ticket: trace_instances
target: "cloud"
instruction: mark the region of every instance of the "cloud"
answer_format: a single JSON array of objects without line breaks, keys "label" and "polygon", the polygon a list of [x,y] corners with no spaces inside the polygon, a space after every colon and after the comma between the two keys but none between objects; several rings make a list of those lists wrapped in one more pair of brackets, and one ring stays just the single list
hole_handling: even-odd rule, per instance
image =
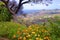
[{"label": "cloud", "polygon": [[60,4],[58,4],[59,5],[60,7]]}]

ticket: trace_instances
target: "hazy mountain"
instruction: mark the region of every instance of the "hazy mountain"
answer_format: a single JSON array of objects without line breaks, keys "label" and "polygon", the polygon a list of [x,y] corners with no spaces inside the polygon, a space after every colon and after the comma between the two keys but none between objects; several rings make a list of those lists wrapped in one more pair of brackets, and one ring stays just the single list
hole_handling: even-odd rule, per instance
[{"label": "hazy mountain", "polygon": [[50,10],[46,10],[42,9],[44,10],[23,10],[23,13],[27,13],[25,14],[32,13],[36,13],[45,12],[49,13],[47,12],[54,13],[52,12],[56,13],[59,13],[60,11],[60,9],[56,9]]},{"label": "hazy mountain", "polygon": [[23,13],[28,13],[26,14],[30,13],[33,13],[40,12],[40,10],[23,10]]},{"label": "hazy mountain", "polygon": [[60,13],[60,9],[48,10],[43,10],[45,9],[41,10],[23,10],[20,12],[19,11],[17,15],[20,15],[20,13],[24,14],[55,14]]}]

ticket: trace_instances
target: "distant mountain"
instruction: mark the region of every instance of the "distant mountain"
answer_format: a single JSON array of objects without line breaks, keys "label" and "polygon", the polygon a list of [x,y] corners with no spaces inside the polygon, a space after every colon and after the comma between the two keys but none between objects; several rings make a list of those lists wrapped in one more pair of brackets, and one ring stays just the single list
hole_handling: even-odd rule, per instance
[{"label": "distant mountain", "polygon": [[40,10],[23,10],[23,13],[29,14],[27,13],[33,13],[40,12]]},{"label": "distant mountain", "polygon": [[41,14],[55,14],[60,13],[60,9],[55,9],[53,10],[22,10],[22,12],[20,12],[19,10],[18,15],[20,15],[20,13],[25,14],[38,14],[36,13]]},{"label": "distant mountain", "polygon": [[56,13],[60,13],[60,12],[59,8],[58,10],[54,9],[55,10],[23,10],[23,13],[26,14],[37,13],[45,12],[46,13],[52,14]]}]

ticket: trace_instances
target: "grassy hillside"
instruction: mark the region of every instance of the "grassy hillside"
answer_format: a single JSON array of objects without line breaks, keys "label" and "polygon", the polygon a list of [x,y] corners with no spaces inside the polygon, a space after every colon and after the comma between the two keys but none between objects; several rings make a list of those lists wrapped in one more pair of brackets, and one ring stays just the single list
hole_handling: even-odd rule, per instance
[{"label": "grassy hillside", "polygon": [[60,40],[60,17],[54,17],[54,20],[53,20],[50,18],[47,19],[47,22],[45,22],[38,24],[32,24],[29,26],[28,27],[24,24],[20,24],[12,22],[0,22],[0,39],[1,37],[4,38],[9,38],[11,40]]}]

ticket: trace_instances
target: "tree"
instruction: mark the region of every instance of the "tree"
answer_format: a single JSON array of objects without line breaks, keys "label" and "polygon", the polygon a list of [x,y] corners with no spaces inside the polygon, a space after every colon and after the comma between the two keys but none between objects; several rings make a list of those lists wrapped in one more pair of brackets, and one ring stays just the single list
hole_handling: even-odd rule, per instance
[{"label": "tree", "polygon": [[[21,9],[21,8],[23,4],[29,3],[29,2],[38,3],[38,1],[41,3],[43,3],[43,1],[45,1],[44,4],[46,4],[46,2],[48,3],[53,0],[28,0],[29,1],[21,2],[25,0],[19,0],[19,3],[17,7],[14,8],[15,5],[16,4],[16,2],[13,2],[13,4],[11,3],[12,4],[11,7],[9,3],[10,3],[10,0],[1,0],[1,2],[3,2],[5,4],[6,7],[9,11],[13,15],[14,21],[17,21],[17,16],[16,16],[16,13],[19,11],[19,9]],[[47,5],[48,6],[48,4]],[[14,1],[14,0],[13,0]],[[14,9],[13,8],[14,8]]]}]

